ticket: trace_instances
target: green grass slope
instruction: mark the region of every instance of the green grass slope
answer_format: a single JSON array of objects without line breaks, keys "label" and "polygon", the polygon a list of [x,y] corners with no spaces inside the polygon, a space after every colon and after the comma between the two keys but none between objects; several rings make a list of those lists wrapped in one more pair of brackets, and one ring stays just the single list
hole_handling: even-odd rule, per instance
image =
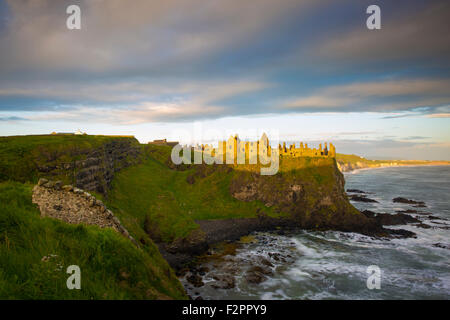
[{"label": "green grass slope", "polygon": [[[154,245],[147,245],[145,250],[136,248],[130,241],[111,229],[101,229],[95,226],[70,225],[54,219],[40,217],[40,213],[31,202],[31,184],[24,184],[17,182],[2,182],[0,188],[0,299],[164,299],[168,298],[181,299],[186,298],[182,287],[175,275]],[[68,290],[65,282],[69,276],[66,272],[68,265],[78,265],[81,270],[81,290]]]},{"label": "green grass slope", "polygon": [[[100,150],[107,143],[115,140],[126,139],[138,145],[138,140],[128,137],[103,136],[93,135],[30,135],[28,136],[20,136],[0,137],[0,181],[12,180],[24,182],[29,181],[37,182],[38,178],[44,174],[39,174],[38,166],[57,166],[66,163],[85,159],[87,153],[94,150]],[[72,177],[67,172],[56,178],[58,178],[68,183],[72,183]]]},{"label": "green grass slope", "polygon": [[270,216],[278,216],[279,214],[267,208],[260,202],[243,202],[232,197],[229,190],[230,182],[234,175],[240,174],[226,166],[216,166],[194,165],[183,170],[173,170],[167,162],[172,148],[165,146],[154,146],[150,145],[145,147],[146,153],[146,159],[139,165],[127,168],[116,174],[106,201],[108,205],[135,236],[139,239],[146,238],[150,232],[153,238],[166,242],[171,242],[176,239],[187,237],[191,231],[196,230],[199,226],[193,221],[205,219],[218,219],[252,217],[256,216],[256,208],[264,208]]},{"label": "green grass slope", "polygon": [[[130,144],[139,146],[137,139],[126,137],[103,136],[46,135],[0,137],[0,298],[11,299],[161,299],[168,298],[181,299],[186,298],[184,290],[172,270],[151,240],[137,248],[127,239],[112,230],[98,228],[94,226],[72,225],[49,218],[41,218],[38,210],[31,202],[31,187],[43,173],[38,170],[39,166],[59,166],[64,163],[82,160],[92,152],[104,152],[106,146],[127,140]],[[80,266],[82,275],[82,290],[67,290],[65,281],[69,275],[65,273],[67,266],[73,264]],[[73,172],[61,170],[59,176],[55,177],[67,183],[72,183]],[[43,256],[56,255],[47,261],[42,261]]]}]

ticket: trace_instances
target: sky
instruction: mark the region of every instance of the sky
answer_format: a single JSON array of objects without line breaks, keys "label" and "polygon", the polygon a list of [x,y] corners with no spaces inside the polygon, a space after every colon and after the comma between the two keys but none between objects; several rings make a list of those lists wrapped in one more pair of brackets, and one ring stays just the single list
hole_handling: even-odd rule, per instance
[{"label": "sky", "polygon": [[[356,154],[370,158],[450,160],[450,1],[416,0],[378,1],[350,0],[176,0],[170,1],[126,0],[0,0],[0,135],[46,134],[52,132],[73,132],[79,129],[90,134],[131,134],[143,143],[156,139],[166,138],[184,143],[211,143],[237,132],[243,139],[253,139],[267,131],[270,140],[317,143],[332,141],[338,152]],[[66,8],[74,3],[81,8],[81,30],[68,30]],[[366,8],[374,3],[381,8],[381,30],[368,30]]]}]

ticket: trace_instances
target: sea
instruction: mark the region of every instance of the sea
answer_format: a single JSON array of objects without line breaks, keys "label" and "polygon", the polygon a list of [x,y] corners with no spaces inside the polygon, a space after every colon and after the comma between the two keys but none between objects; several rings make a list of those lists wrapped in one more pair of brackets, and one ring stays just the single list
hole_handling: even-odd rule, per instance
[{"label": "sea", "polygon": [[[320,232],[303,231],[293,234],[255,233],[249,240],[239,244],[234,253],[220,257],[220,261],[211,259],[199,266],[204,285],[195,288],[184,276],[181,280],[191,298],[214,299],[382,299],[450,299],[450,166],[409,166],[366,169],[345,173],[346,189],[357,189],[367,192],[366,196],[379,202],[375,203],[351,202],[355,207],[361,210],[388,213],[405,210],[416,210],[421,214],[411,214],[421,220],[425,228],[414,224],[386,227],[410,230],[416,234],[417,238],[397,239],[375,238],[359,234],[332,231]],[[396,203],[392,201],[396,196],[425,202],[426,208],[415,208],[409,204]],[[248,271],[256,267],[264,267],[263,281],[249,281]]]}]

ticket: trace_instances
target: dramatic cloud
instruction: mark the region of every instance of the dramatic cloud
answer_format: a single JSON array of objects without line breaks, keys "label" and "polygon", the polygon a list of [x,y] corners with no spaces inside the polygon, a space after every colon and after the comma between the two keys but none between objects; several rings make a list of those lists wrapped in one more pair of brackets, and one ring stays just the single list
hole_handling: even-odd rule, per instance
[{"label": "dramatic cloud", "polygon": [[[289,99],[280,105],[282,108],[291,110],[326,111],[376,111],[381,112],[413,109],[426,107],[430,110],[436,110],[442,105],[450,103],[450,79],[400,79],[402,80],[358,83],[322,88],[312,95],[304,97],[298,97]],[[391,100],[394,96],[398,100]]]},{"label": "dramatic cloud", "polygon": [[[382,14],[382,30],[366,29],[366,7],[373,3],[369,0],[340,1],[322,0],[217,0],[213,1],[195,0],[150,1],[146,0],[9,0],[0,3],[0,134],[16,134],[65,130],[66,126],[101,128],[110,132],[142,129],[147,123],[150,128],[174,127],[198,120],[216,121],[224,128],[230,128],[230,122],[243,122],[246,126],[270,127],[275,117],[284,117],[280,129],[294,117],[321,118],[314,127],[292,122],[289,127],[297,134],[336,138],[345,152],[347,139],[362,140],[348,149],[397,153],[402,148],[412,155],[413,147],[437,156],[445,156],[445,142],[450,138],[444,128],[450,117],[450,40],[449,32],[450,4],[442,0],[416,0],[378,1]],[[82,30],[66,29],[66,7],[77,3],[81,8]],[[400,136],[391,123],[398,123],[404,132]],[[347,126],[334,125],[337,117]],[[413,133],[405,123],[422,131]],[[356,128],[358,121],[367,121]]]},{"label": "dramatic cloud", "polygon": [[404,9],[398,12],[387,3],[382,8],[382,29],[374,32],[367,29],[358,27],[343,34],[341,30],[337,30],[338,34],[332,33],[328,39],[323,40],[311,49],[310,55],[316,59],[332,59],[338,63],[347,63],[351,64],[372,63],[381,64],[394,61],[403,65],[410,63],[413,58],[416,62],[424,59],[429,63],[434,63],[442,67],[450,67],[450,37],[448,32],[450,17],[450,3],[446,1],[428,1],[426,6],[418,5],[417,10],[412,10],[414,2],[395,2]]}]

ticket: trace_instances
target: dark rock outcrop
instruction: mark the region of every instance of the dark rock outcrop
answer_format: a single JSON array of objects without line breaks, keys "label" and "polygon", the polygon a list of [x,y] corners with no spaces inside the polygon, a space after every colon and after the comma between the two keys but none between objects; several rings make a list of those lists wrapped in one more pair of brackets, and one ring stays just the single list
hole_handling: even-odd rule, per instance
[{"label": "dark rock outcrop", "polygon": [[450,244],[436,243],[432,245],[435,247],[445,249],[449,249],[450,251]]},{"label": "dark rock outcrop", "polygon": [[350,200],[359,202],[374,203],[378,203],[378,201],[368,198],[365,196],[354,195],[350,195],[349,198]]},{"label": "dark rock outcrop", "polygon": [[367,192],[357,189],[347,189],[346,191],[349,193],[354,193],[367,194]]},{"label": "dark rock outcrop", "polygon": [[[64,153],[50,156],[40,155],[40,163],[37,167],[40,176],[52,179],[63,176],[70,183],[77,187],[82,189],[106,194],[112,180],[115,172],[138,162],[141,154],[141,149],[137,140],[133,138],[113,138],[97,147],[84,149],[80,147],[76,149],[67,149]],[[65,158],[73,160],[64,162]]]},{"label": "dark rock outcrop", "polygon": [[411,204],[425,206],[425,202],[412,200],[401,197],[397,197],[393,199],[393,202],[396,203]]},{"label": "dark rock outcrop", "polygon": [[390,225],[403,225],[409,223],[420,223],[420,220],[417,219],[409,215],[404,214],[400,213],[395,214],[381,213],[380,213],[375,216],[375,218],[380,224],[389,226]]},{"label": "dark rock outcrop", "polygon": [[[312,173],[306,169],[300,169],[278,173],[272,176],[264,176],[257,173],[245,171],[236,171],[230,185],[230,192],[233,197],[242,201],[260,201],[268,207],[273,207],[274,211],[288,213],[291,222],[300,228],[322,230],[327,229],[358,232],[368,234],[380,231],[380,226],[374,221],[366,217],[353,207],[348,201],[344,186],[345,182],[342,174],[334,162],[318,165],[319,169],[317,173]],[[314,174],[324,176],[323,180],[314,179]],[[283,162],[279,166],[283,168]]]}]

